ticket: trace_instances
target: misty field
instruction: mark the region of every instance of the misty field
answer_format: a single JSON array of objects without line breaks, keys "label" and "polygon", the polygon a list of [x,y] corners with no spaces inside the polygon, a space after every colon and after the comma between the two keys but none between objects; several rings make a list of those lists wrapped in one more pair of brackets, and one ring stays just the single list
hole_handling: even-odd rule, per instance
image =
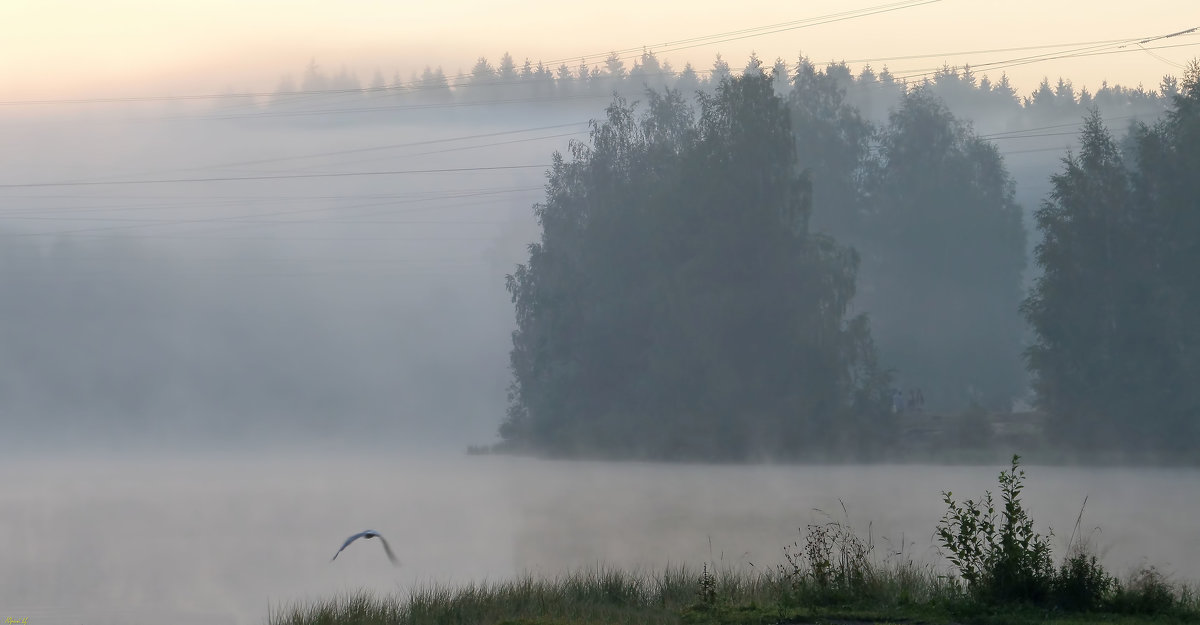
[{"label": "misty field", "polygon": [[[997,467],[901,466],[728,466],[551,462],[507,457],[407,456],[394,458],[339,452],[325,455],[302,455],[88,458],[8,457],[0,466],[9,483],[0,502],[5,512],[0,551],[10,555],[0,576],[0,604],[16,616],[38,616],[37,623],[263,623],[271,613],[366,592],[379,596],[469,597],[497,584],[540,584],[605,570],[649,592],[667,571],[678,571],[676,595],[691,595],[705,563],[738,582],[785,563],[785,549],[801,541],[806,524],[846,519],[857,534],[870,538],[880,559],[892,552],[920,564],[943,566],[931,534],[945,508],[939,491],[974,497],[995,486]],[[1193,521],[1200,512],[1200,476],[1195,469],[1146,469],[1027,467],[1030,476],[1025,499],[1040,531],[1053,527],[1052,548],[1061,554],[1084,497],[1089,497],[1083,521],[1110,571],[1121,578],[1143,565],[1155,565],[1173,581],[1200,579],[1200,550]],[[329,562],[344,537],[368,527],[386,535],[402,564],[393,569],[377,544],[356,544]]]}]

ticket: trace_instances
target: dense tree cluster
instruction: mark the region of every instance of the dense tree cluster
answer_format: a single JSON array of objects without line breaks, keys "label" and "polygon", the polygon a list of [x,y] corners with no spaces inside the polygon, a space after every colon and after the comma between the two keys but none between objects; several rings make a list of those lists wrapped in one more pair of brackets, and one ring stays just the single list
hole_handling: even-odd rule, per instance
[{"label": "dense tree cluster", "polygon": [[879,136],[879,146],[866,174],[866,214],[856,232],[864,250],[862,307],[870,312],[883,357],[897,368],[901,384],[923,388],[930,399],[930,408],[941,411],[959,410],[973,402],[991,410],[1006,411],[1025,386],[1020,358],[1023,325],[1015,306],[1022,296],[1022,273],[1025,267],[1025,237],[1021,209],[1014,200],[1014,185],[995,146],[976,137],[935,98],[920,90],[907,94]]},{"label": "dense tree cluster", "polygon": [[[1196,71],[1180,85],[1165,78],[1162,93],[1103,87],[1095,96],[1060,80],[1020,102],[1005,79],[996,84],[948,68],[915,88],[899,87],[885,123],[873,123],[855,81],[889,82],[887,74],[852,77],[843,64],[819,70],[804,60],[787,79],[782,61],[768,70],[754,57],[739,75],[717,66],[712,74],[727,76],[714,94],[698,93],[699,113],[694,115],[678,92],[647,91],[650,111],[638,118],[620,99],[593,131],[591,145],[575,145],[571,161],[557,159],[539,215],[544,235],[509,283],[517,309],[511,406],[501,433],[507,443],[557,453],[609,453],[663,457],[743,457],[756,453],[795,455],[822,448],[866,450],[896,428],[886,402],[892,384],[926,390],[934,412],[1007,411],[1028,385],[1021,357],[1028,320],[1036,341],[1027,353],[1037,399],[1059,441],[1177,450],[1197,439],[1199,396],[1186,382],[1200,373],[1200,332],[1188,313],[1200,306],[1200,290],[1189,260],[1200,260],[1196,196]],[[997,148],[954,115],[947,103],[975,98],[973,106],[1033,115],[1046,122],[1091,106],[1081,150],[1052,181],[1054,193],[1039,212],[1038,282],[1023,306],[1027,238],[1012,179]],[[1102,126],[1099,107],[1121,104],[1151,114],[1167,95],[1174,103],[1157,125],[1135,124],[1123,151]]]},{"label": "dense tree cluster", "polygon": [[814,176],[814,228],[855,247],[862,255],[858,307],[869,314],[883,364],[895,370],[897,383],[928,396],[931,410],[958,410],[973,402],[992,410],[1005,410],[1024,387],[1020,355],[1023,324],[1017,311],[1025,262],[1025,235],[1012,181],[996,148],[979,137],[949,111],[930,83],[901,95],[885,125],[875,126],[851,103],[837,71],[819,71],[809,63],[800,64],[789,99],[800,162]]},{"label": "dense tree cluster", "polygon": [[1062,171],[1053,176],[1053,191],[1036,215],[1044,237],[1035,257],[1043,272],[1022,308],[1038,338],[1027,352],[1040,405],[1052,415],[1052,433],[1060,444],[1091,448],[1193,452],[1200,433],[1200,329],[1195,312],[1200,310],[1200,178],[1200,65],[1193,63],[1168,115],[1154,126],[1138,125],[1131,134],[1124,154],[1096,113],[1086,120],[1080,151],[1065,158]]},{"label": "dense tree cluster", "polygon": [[787,107],[774,92],[770,77],[750,75],[726,81],[714,95],[699,97],[697,112],[676,92],[650,93],[647,111],[639,116],[620,99],[609,108],[606,121],[594,124],[590,144],[575,143],[569,160],[557,156],[547,187],[546,202],[536,209],[544,234],[508,283],[518,315],[512,354],[512,403],[501,433],[508,442],[552,453],[688,458],[743,458],[756,454],[787,456],[814,449],[860,450],[887,438],[886,380],[876,367],[866,318],[846,315],[855,287],[856,255],[826,236],[809,233],[810,184],[798,167]]},{"label": "dense tree cluster", "polygon": [[[1103,84],[1093,91],[1047,77],[1029,94],[1018,94],[1009,81],[950,66],[917,77],[832,62],[821,69],[808,60],[765,62],[753,55],[743,67],[717,56],[710,67],[675,68],[648,51],[633,59],[613,54],[600,63],[552,68],[505,54],[495,66],[482,56],[471,70],[449,77],[439,69],[384,84],[377,75],[368,95],[403,104],[554,102],[589,110],[597,99],[638,98],[651,89],[650,110],[640,119],[622,104],[624,132],[646,153],[636,172],[567,183],[564,172],[610,156],[598,141],[556,171],[542,217],[546,236],[522,272],[543,287],[564,238],[545,217],[566,201],[565,188],[590,199],[622,190],[606,200],[626,212],[605,209],[608,244],[597,243],[595,224],[573,234],[606,252],[575,250],[561,280],[594,300],[574,299],[580,315],[606,314],[611,327],[595,340],[624,356],[608,358],[572,351],[562,380],[602,385],[602,390],[566,394],[543,410],[527,405],[519,372],[505,438],[563,451],[586,437],[580,423],[607,423],[619,413],[627,438],[640,415],[693,414],[697,405],[711,412],[680,450],[646,438],[639,454],[705,455],[703,438],[730,438],[716,423],[728,417],[791,411],[797,423],[822,423],[813,408],[776,397],[749,401],[761,376],[694,371],[701,359],[725,353],[696,344],[687,324],[665,326],[677,335],[678,351],[667,355],[664,324],[668,305],[648,303],[660,294],[675,293],[669,311],[700,304],[671,290],[644,268],[689,260],[717,283],[740,259],[725,248],[706,265],[680,251],[704,249],[675,242],[695,226],[663,225],[664,206],[704,206],[693,194],[704,186],[659,171],[705,144],[704,113],[723,97],[720,86],[744,76],[770,86],[790,117],[792,172],[811,180],[801,228],[810,249],[829,249],[827,281],[856,294],[837,303],[847,327],[869,327],[873,381],[922,391],[931,412],[983,414],[1008,411],[1030,388],[1059,442],[1159,449],[1195,441],[1200,400],[1187,383],[1197,372],[1196,331],[1188,316],[1200,302],[1190,269],[1195,250],[1194,127],[1195,71],[1181,82],[1167,75],[1154,90]],[[646,345],[658,345],[657,367],[678,377],[675,388],[661,380],[638,389],[598,374],[611,369],[641,376]],[[1074,139],[1054,139],[1087,117],[1078,153],[1051,179],[1056,149]],[[553,440],[533,440],[539,417],[559,412],[582,415]],[[791,450],[820,439],[813,429],[783,437],[758,425],[754,435]],[[326,78],[310,64],[301,88],[348,86],[355,80],[344,71]],[[581,267],[592,262],[639,278],[598,280]],[[696,118],[691,134],[663,135],[671,115]],[[619,348],[613,332],[626,321],[640,327],[632,344]],[[534,311],[545,291],[518,290],[518,310]],[[1028,234],[1019,202],[1033,208],[1049,192]],[[626,287],[640,289],[641,304],[611,303]],[[648,389],[662,389],[666,407],[651,408]],[[745,437],[732,443],[733,455],[759,444]],[[734,358],[722,355],[726,369],[753,372]],[[1104,126],[1116,122],[1130,131],[1115,139]],[[701,99],[698,115],[683,112],[693,94]],[[603,326],[570,324],[563,337]],[[676,159],[659,160],[666,136]],[[1005,163],[996,146],[1001,146],[1022,157]],[[592,203],[570,214],[594,216]],[[761,268],[764,284],[781,278]],[[704,392],[684,392],[686,379]],[[767,324],[751,323],[758,330],[778,332]],[[661,243],[674,252],[646,251]]]}]

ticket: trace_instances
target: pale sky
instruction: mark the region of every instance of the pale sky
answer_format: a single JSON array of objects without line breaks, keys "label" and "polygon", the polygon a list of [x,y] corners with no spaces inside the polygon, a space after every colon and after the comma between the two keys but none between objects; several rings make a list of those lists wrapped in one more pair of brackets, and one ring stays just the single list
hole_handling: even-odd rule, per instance
[{"label": "pale sky", "polygon": [[[1158,36],[1200,26],[1200,7],[1195,0],[1092,1],[1022,0],[948,0],[832,23],[687,48],[663,43],[882,6],[890,0],[697,1],[688,3],[611,0],[602,3],[514,0],[508,2],[337,0],[0,0],[0,101],[121,95],[177,95],[272,90],[284,73],[299,74],[312,57],[326,70],[351,69],[365,84],[377,68],[388,78],[397,70],[404,79],[426,65],[441,65],[449,75],[467,70],[481,54],[495,63],[506,50],[518,59],[564,60],[573,68],[585,54],[598,63],[607,51],[648,46],[679,69],[688,61],[707,69],[718,51],[737,69],[753,50],[768,63],[779,55],[792,63],[801,52],[818,62],[846,59],[857,72],[865,58],[900,75],[942,65],[983,64],[1056,51],[1067,52],[1083,46],[1002,52],[997,49]],[[1004,69],[1020,92],[1027,93],[1045,76],[1067,78],[1094,91],[1101,81],[1156,88],[1163,74],[1182,75],[1181,66],[1200,54],[1200,35],[1195,33],[1145,44],[1150,53],[1129,45],[1125,52],[1034,63]],[[878,60],[909,55],[935,55],[928,58]],[[1001,70],[980,70],[997,79]]]}]

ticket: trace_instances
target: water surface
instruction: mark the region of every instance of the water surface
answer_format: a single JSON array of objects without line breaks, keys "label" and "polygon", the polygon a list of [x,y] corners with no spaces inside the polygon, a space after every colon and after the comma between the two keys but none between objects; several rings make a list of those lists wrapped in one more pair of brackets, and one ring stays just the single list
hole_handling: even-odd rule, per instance
[{"label": "water surface", "polygon": [[[547,575],[598,564],[650,569],[715,560],[730,566],[774,566],[782,561],[782,548],[800,539],[799,527],[843,515],[865,536],[870,533],[881,557],[891,550],[919,560],[938,561],[931,533],[944,510],[940,491],[974,497],[994,488],[999,467],[894,466],[719,466],[556,462],[500,457],[354,455],[341,452],[326,455],[196,456],[185,458],[25,458],[0,461],[5,486],[0,493],[0,605],[8,617],[28,617],[34,624],[245,624],[265,622],[269,606],[323,598],[362,587],[386,594],[428,584],[503,579],[527,570]],[[1085,495],[1089,498],[1083,522],[1103,551],[1106,564],[1120,575],[1143,563],[1154,564],[1181,580],[1200,580],[1200,470],[1030,467],[1026,499],[1040,530],[1054,527],[1053,546],[1061,553]],[[403,566],[393,569],[375,542],[356,542],[333,562],[329,560],[346,536],[369,527],[386,535]]]}]

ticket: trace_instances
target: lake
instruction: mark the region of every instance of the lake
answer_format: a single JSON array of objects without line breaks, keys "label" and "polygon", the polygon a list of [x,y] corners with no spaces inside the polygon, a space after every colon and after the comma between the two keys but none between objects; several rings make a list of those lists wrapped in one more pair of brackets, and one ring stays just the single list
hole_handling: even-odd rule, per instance
[{"label": "lake", "polygon": [[[361,589],[390,593],[430,584],[503,579],[525,571],[551,575],[573,568],[603,565],[649,569],[714,560],[732,566],[772,567],[782,562],[783,548],[801,538],[799,527],[844,515],[864,537],[869,533],[881,558],[891,550],[920,561],[939,562],[931,534],[944,509],[941,490],[972,499],[995,486],[1000,466],[748,466],[546,461],[492,456],[351,454],[343,451],[326,454],[209,455],[64,458],[10,456],[0,462],[5,484],[0,492],[0,603],[5,617],[28,618],[30,624],[264,624],[269,609]],[[1052,526],[1057,559],[1066,544],[1084,497],[1089,497],[1082,527],[1092,532],[1110,570],[1121,576],[1140,564],[1154,564],[1177,580],[1200,581],[1200,469],[1030,467],[1025,500],[1041,532]],[[345,537],[364,529],[376,529],[387,538],[403,565],[393,569],[377,541],[359,541],[329,562]]]}]

